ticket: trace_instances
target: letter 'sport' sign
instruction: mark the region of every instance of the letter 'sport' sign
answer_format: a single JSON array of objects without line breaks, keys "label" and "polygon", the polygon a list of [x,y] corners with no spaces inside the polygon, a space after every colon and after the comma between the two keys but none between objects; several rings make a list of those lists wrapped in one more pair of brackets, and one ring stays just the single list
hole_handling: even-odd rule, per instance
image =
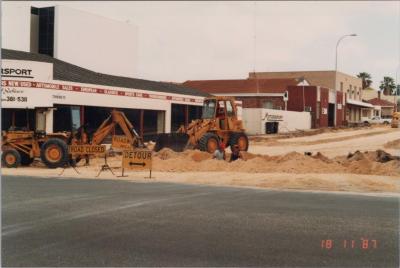
[{"label": "letter 'sport' sign", "polygon": [[32,69],[14,68],[1,68],[1,73],[3,77],[23,78],[33,78],[32,73]]},{"label": "letter 'sport' sign", "polygon": [[19,60],[9,60],[5,59],[7,60],[2,60],[1,73],[2,79],[13,79],[17,78],[26,81],[30,81],[45,82],[53,80],[53,64],[44,62],[25,61]]}]

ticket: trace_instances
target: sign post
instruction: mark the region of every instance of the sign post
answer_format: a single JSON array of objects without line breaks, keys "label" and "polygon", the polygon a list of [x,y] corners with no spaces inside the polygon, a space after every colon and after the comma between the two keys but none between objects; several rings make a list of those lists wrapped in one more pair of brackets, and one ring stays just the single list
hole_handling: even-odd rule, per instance
[{"label": "sign post", "polygon": [[[106,150],[106,146],[104,145],[90,145],[86,144],[84,145],[69,145],[68,147],[68,151],[72,156],[81,155],[98,155],[103,154],[105,155]],[[72,167],[78,174],[80,174],[76,168],[69,163],[68,162],[68,166]],[[64,173],[65,169],[65,167],[59,175],[60,176]]]},{"label": "sign post", "polygon": [[123,151],[122,166],[122,177],[124,174],[124,169],[139,171],[145,170],[149,170],[150,174],[149,178],[151,178],[152,166],[152,153],[150,150],[146,149],[134,149],[136,150],[127,151]]}]

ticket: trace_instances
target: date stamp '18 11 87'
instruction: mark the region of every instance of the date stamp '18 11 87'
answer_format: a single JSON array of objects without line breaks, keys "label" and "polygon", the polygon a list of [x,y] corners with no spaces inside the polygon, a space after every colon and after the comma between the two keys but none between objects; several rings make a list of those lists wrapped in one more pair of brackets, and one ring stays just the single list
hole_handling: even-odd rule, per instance
[{"label": "date stamp '18 11 87'", "polygon": [[334,248],[355,249],[369,250],[370,249],[377,249],[378,245],[378,244],[377,240],[373,239],[359,238],[361,239],[351,240],[339,240],[327,239],[321,240],[321,249],[329,250]]}]

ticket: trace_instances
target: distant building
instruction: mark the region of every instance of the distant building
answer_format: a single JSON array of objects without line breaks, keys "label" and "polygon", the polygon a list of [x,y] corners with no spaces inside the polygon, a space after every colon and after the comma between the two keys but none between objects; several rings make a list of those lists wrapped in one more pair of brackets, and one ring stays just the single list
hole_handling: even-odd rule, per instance
[{"label": "distant building", "polygon": [[400,111],[400,95],[396,96],[392,95],[386,95],[383,93],[382,92],[370,87],[363,89],[363,94],[362,92],[363,100],[368,102],[369,100],[376,99],[380,99],[389,102],[393,104],[397,104],[397,110]]},{"label": "distant building", "polygon": [[184,86],[197,89],[207,93],[215,95],[232,96],[241,101],[243,108],[261,108],[285,110],[285,105],[284,96],[288,89],[288,86],[298,86],[303,85],[308,86],[309,84],[306,80],[302,81],[298,79],[291,78],[289,79],[242,79],[220,80],[190,80],[183,83]]},{"label": "distant building", "polygon": [[393,114],[395,106],[395,104],[389,101],[383,99],[377,98],[373,98],[373,99],[366,101],[369,103],[373,105],[374,105],[374,116],[379,116],[383,118],[391,118]]},{"label": "distant building", "polygon": [[[301,112],[305,111],[311,113],[311,126],[315,128],[333,126],[339,126],[343,124],[343,93],[324,87],[310,84],[309,79],[291,78],[281,78],[255,79],[250,78],[246,79],[226,80],[211,80],[189,81],[184,82],[183,85],[187,87],[197,89],[210,94],[216,95],[233,96],[238,100],[242,101],[243,109],[255,109],[253,108],[284,110]],[[371,107],[371,104],[366,104]]]},{"label": "distant building", "polygon": [[361,121],[362,113],[362,108],[367,109],[372,109],[372,105],[362,101],[362,79],[344,73],[333,71],[294,71],[292,72],[253,72],[249,73],[249,78],[269,79],[276,78],[304,78],[312,85],[317,85],[323,87],[328,88],[333,99],[336,90],[343,93],[341,97],[345,98],[341,101],[346,108],[342,120],[349,123]]}]

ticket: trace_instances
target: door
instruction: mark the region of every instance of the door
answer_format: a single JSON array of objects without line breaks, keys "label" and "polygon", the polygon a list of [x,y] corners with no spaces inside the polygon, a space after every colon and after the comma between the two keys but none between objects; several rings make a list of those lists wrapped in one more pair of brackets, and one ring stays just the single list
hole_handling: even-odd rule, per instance
[{"label": "door", "polygon": [[328,126],[330,127],[334,127],[335,125],[334,126],[335,112],[335,104],[331,103],[329,103],[328,106]]}]

